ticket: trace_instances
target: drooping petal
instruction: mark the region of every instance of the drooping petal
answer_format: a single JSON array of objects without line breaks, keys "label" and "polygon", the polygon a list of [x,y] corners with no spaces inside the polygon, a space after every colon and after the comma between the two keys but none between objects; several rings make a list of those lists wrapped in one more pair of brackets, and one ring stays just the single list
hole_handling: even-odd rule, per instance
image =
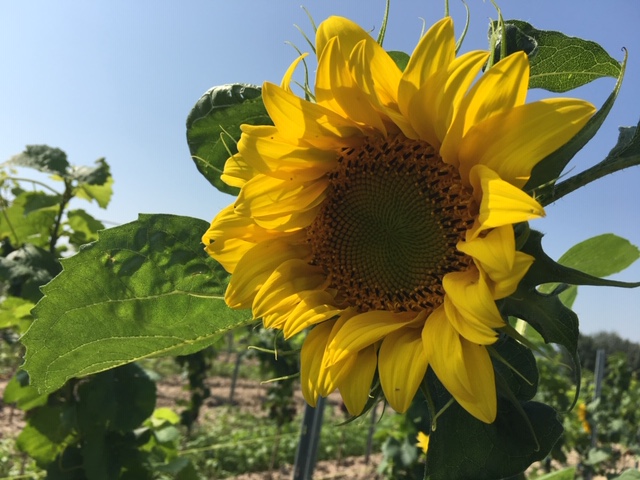
[{"label": "drooping petal", "polygon": [[570,140],[586,123],[596,110],[592,104],[581,100],[558,98],[544,100],[519,106],[495,115],[472,127],[461,141],[459,148],[460,173],[463,178],[467,177],[470,169],[477,164],[485,165],[492,169],[504,180],[518,187],[524,186],[529,179],[531,171],[536,164]]},{"label": "drooping petal", "polygon": [[445,296],[443,305],[445,310],[446,316],[450,323],[455,329],[459,335],[475,344],[482,345],[490,345],[496,342],[498,336],[497,332],[480,320],[474,317],[468,318],[462,315],[458,309],[454,305],[449,297]]},{"label": "drooping petal", "polygon": [[269,82],[264,82],[262,93],[263,101],[271,119],[282,136],[293,141],[297,141],[301,139],[318,148],[331,149],[336,149],[352,145],[362,133],[355,123],[320,105],[302,99]]},{"label": "drooping petal", "polygon": [[497,412],[497,399],[493,366],[485,346],[473,344],[461,337],[448,321],[444,312],[444,308],[439,308],[433,312],[425,324],[422,334],[424,348],[430,365],[438,378],[459,404],[473,416],[486,423],[492,423],[495,419]]},{"label": "drooping petal", "polygon": [[226,291],[225,301],[230,308],[250,308],[256,294],[275,269],[285,261],[295,258],[306,258],[309,254],[309,248],[302,242],[294,244],[278,238],[274,240],[266,240],[257,244],[244,254],[237,264]]},{"label": "drooping petal", "polygon": [[327,362],[331,364],[338,362],[347,356],[379,341],[389,334],[401,328],[424,320],[424,315],[411,312],[396,313],[387,311],[373,310],[353,316],[346,322],[327,346],[328,353]]},{"label": "drooping petal", "polygon": [[326,276],[320,267],[309,265],[306,261],[299,259],[291,259],[278,266],[265,282],[255,296],[252,306],[254,318],[259,318],[277,311],[291,311],[300,303],[301,297],[309,291],[319,288],[326,280]]},{"label": "drooping petal", "polygon": [[462,139],[473,126],[492,116],[511,109],[515,106],[524,104],[528,87],[529,77],[529,62],[525,52],[517,52],[500,61],[484,74],[461,101],[460,107],[442,144],[440,154],[445,162],[457,167],[459,163],[458,153]]},{"label": "drooping petal", "polygon": [[386,129],[378,112],[374,109],[366,95],[358,87],[350,74],[348,65],[341,50],[340,37],[333,37],[328,42],[319,60],[316,81],[315,92],[317,103],[334,111],[345,117],[353,120],[364,127],[365,131],[376,130],[386,136]]},{"label": "drooping petal", "polygon": [[428,362],[423,346],[420,328],[404,328],[386,336],[382,342],[379,352],[379,373],[381,385],[386,398],[392,408],[398,412],[403,413],[408,409],[425,375]]},{"label": "drooping petal", "polygon": [[439,148],[460,104],[461,100],[482,67],[486,63],[489,53],[482,51],[472,51],[461,56],[452,61],[449,65],[432,76],[423,84],[410,101],[409,108],[409,118],[413,127],[419,135],[421,139],[426,141],[436,148]]},{"label": "drooping petal", "polygon": [[442,284],[448,298],[462,316],[472,321],[478,321],[492,328],[499,328],[504,326],[504,321],[500,314],[486,282],[475,267],[462,272],[450,272],[443,277]]},{"label": "drooping petal", "polygon": [[490,280],[489,285],[494,299],[504,298],[515,291],[520,281],[524,276],[535,259],[524,253],[515,250],[515,237],[512,225],[506,225],[491,230],[483,237],[477,237],[473,240],[459,242],[457,248],[473,258],[478,268],[483,270]]},{"label": "drooping petal", "polygon": [[425,84],[426,80],[439,71],[447,68],[455,56],[455,43],[452,17],[445,17],[432,26],[422,38],[414,50],[402,75],[398,90],[398,101],[400,112],[409,118],[409,105],[412,98],[419,89]]},{"label": "drooping petal", "polygon": [[474,196],[480,197],[480,205],[479,214],[474,225],[467,233],[467,241],[472,240],[477,237],[479,233],[488,229],[527,221],[545,216],[544,209],[538,202],[523,191],[500,178],[498,174],[484,165],[476,165],[471,169],[470,180],[474,190]]},{"label": "drooping petal", "polygon": [[318,380],[321,375],[322,365],[329,334],[335,322],[329,321],[321,324],[312,329],[306,337],[301,350],[300,357],[301,364],[300,373],[301,389],[306,402],[315,408],[319,396],[318,385]]},{"label": "drooping petal", "polygon": [[359,415],[363,410],[369,397],[369,393],[378,362],[377,361],[376,348],[372,345],[359,351],[356,356],[348,375],[344,376],[337,384],[339,390],[348,411],[352,416]]}]

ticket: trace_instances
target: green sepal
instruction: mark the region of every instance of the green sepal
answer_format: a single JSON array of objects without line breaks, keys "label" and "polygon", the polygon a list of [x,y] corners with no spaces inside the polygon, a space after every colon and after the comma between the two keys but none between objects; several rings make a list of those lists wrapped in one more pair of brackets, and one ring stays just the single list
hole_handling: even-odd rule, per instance
[{"label": "green sepal", "polygon": [[[621,64],[614,59],[597,43],[566,35],[560,32],[539,30],[528,23],[520,20],[508,20],[503,23],[506,40],[506,56],[522,50],[529,56],[530,68],[529,88],[541,88],[558,93],[569,91],[602,77],[621,77]],[[497,64],[504,46],[502,32],[496,20],[488,35],[497,34],[501,36],[495,43],[494,58]]]},{"label": "green sepal", "polygon": [[238,194],[239,190],[226,184],[220,179],[226,160],[238,151],[237,143],[241,135],[240,124],[259,125],[273,125],[271,120],[263,104],[260,87],[247,84],[228,84],[211,88],[198,100],[186,120],[187,140],[191,155],[200,173],[216,188],[222,192],[234,195]]},{"label": "green sepal", "polygon": [[199,239],[208,226],[207,222],[193,218],[168,215],[141,215],[138,221],[100,232],[98,241],[82,247],[76,255],[62,260],[63,271],[42,289],[45,296],[32,312],[36,319],[22,340],[27,349],[24,369],[28,371],[33,385],[41,392],[50,392],[62,386],[67,379],[104,371],[142,358],[193,353],[213,343],[219,335],[251,321],[250,312],[231,310],[225,305],[224,296],[229,276],[220,265],[207,256]]},{"label": "green sepal", "polygon": [[527,191],[535,191],[535,197],[543,206],[549,204],[553,198],[552,192],[557,181],[565,168],[571,160],[595,135],[608,115],[615,102],[622,84],[626,67],[627,57],[626,51],[614,89],[601,107],[587,122],[577,134],[565,144],[539,162],[533,169],[530,177],[523,189]]}]

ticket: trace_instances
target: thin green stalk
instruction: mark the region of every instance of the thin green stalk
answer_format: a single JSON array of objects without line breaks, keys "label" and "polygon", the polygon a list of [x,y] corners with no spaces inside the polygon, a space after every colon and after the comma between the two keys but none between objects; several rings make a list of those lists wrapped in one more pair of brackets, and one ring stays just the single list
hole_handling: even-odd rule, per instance
[{"label": "thin green stalk", "polygon": [[49,249],[50,253],[54,254],[56,245],[59,239],[60,233],[60,227],[62,222],[62,218],[66,207],[73,196],[73,189],[70,181],[65,179],[65,190],[62,196],[58,213],[53,227],[52,227],[49,245]]},{"label": "thin green stalk", "polygon": [[640,155],[633,155],[628,157],[619,158],[613,161],[604,161],[564,181],[556,185],[552,192],[548,195],[542,196],[537,200],[544,206],[550,204],[570,193],[605,176],[630,167],[640,164]]}]

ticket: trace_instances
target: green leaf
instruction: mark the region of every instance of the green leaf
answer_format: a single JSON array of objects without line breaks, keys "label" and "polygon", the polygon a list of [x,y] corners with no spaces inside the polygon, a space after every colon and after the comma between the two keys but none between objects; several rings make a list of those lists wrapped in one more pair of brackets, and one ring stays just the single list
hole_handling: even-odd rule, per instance
[{"label": "green leaf", "polygon": [[0,257],[0,278],[9,284],[9,294],[26,299],[35,303],[42,297],[40,287],[51,280],[61,269],[57,258],[49,252],[31,244],[27,244],[12,252],[6,257]]},{"label": "green leaf", "polygon": [[391,57],[401,71],[405,70],[410,58],[410,57],[407,53],[400,51],[388,51],[389,56]]},{"label": "green leaf", "polygon": [[[640,282],[625,282],[600,278],[579,270],[562,265],[546,255],[542,248],[542,233],[531,230],[527,241],[521,250],[535,257],[535,261],[520,284],[528,287],[532,287],[546,283],[559,283],[575,285],[609,286],[627,288],[640,287]],[[587,241],[587,249],[592,241],[597,245],[610,246],[621,249],[615,265],[619,266],[629,262],[633,263],[637,258],[637,248],[621,238],[611,234],[607,234]],[[575,261],[574,253],[569,256],[569,261]],[[606,271],[606,268],[598,267],[601,271]],[[578,252],[583,251],[583,247],[579,247]],[[586,268],[594,268],[593,264]],[[605,253],[600,252],[598,257]],[[594,260],[598,265],[600,261]]]},{"label": "green leaf", "polygon": [[[640,250],[627,240],[610,233],[593,237],[577,244],[569,249],[557,262],[561,265],[579,270],[595,277],[606,277],[624,270],[640,258]],[[560,294],[560,298],[570,309],[577,296],[577,285],[572,285]],[[541,287],[540,291],[548,293],[554,290],[558,284],[547,284]]]},{"label": "green leaf", "polygon": [[4,403],[15,403],[19,409],[26,411],[36,407],[46,405],[48,398],[47,394],[41,394],[33,387],[29,385],[29,379],[27,373],[20,369],[13,378],[7,383],[3,396]]},{"label": "green leaf", "polygon": [[156,400],[156,389],[155,384],[137,364],[128,364],[90,377],[87,382],[81,382],[77,390],[78,397],[77,410],[78,425],[81,432],[86,433],[97,428],[125,432],[139,427],[153,412]]},{"label": "green leaf", "polygon": [[536,480],[575,480],[576,467],[570,467],[558,471],[549,473],[540,477],[536,477]]},{"label": "green leaf", "polygon": [[16,443],[17,447],[22,451],[26,453],[37,462],[39,466],[44,467],[53,462],[57,455],[61,453],[65,450],[66,444],[72,440],[74,436],[69,423],[60,420],[66,412],[64,407],[59,405],[57,406],[45,406],[37,408],[30,414],[28,423],[17,438]]},{"label": "green leaf", "polygon": [[[562,427],[553,409],[537,402],[527,402],[520,404],[535,432],[535,439],[526,421],[516,407],[502,397],[498,397],[498,415],[494,423],[486,424],[474,418],[455,402],[438,418],[436,430],[432,432],[427,455],[426,479],[433,480],[490,480],[512,476],[524,471],[532,463],[545,458],[562,433]],[[436,410],[440,409],[449,401],[450,396],[429,370],[427,374],[432,388]]]},{"label": "green leaf", "polygon": [[66,176],[69,166],[66,153],[60,149],[47,146],[48,145],[28,145],[24,152],[10,158],[5,164],[31,168],[46,173],[56,174],[62,176]]},{"label": "green leaf", "polygon": [[13,246],[20,246],[26,243],[30,243],[40,247],[48,246],[49,242],[50,233],[57,215],[57,208],[42,208],[32,211],[26,216],[25,209],[29,206],[39,202],[39,200],[44,194],[40,192],[22,192],[16,197],[8,208],[3,209],[0,215],[0,238],[8,238]]},{"label": "green leaf", "polygon": [[562,172],[570,161],[595,135],[608,115],[618,95],[624,75],[627,58],[626,54],[614,89],[602,106],[596,113],[575,136],[564,145],[539,162],[533,169],[531,175],[524,188],[527,191],[535,190],[539,202],[546,206],[553,197],[552,192],[555,184]]},{"label": "green leaf", "polygon": [[[507,55],[519,51],[525,51],[529,56],[531,70],[529,88],[543,88],[553,92],[565,92],[576,88],[599,78],[606,77],[618,78],[621,73],[621,64],[614,59],[597,43],[574,37],[565,36],[562,32],[538,30],[528,23],[520,20],[506,20],[505,29],[507,48]],[[501,38],[496,44],[495,55],[497,61],[500,57]],[[498,22],[494,22],[495,31],[500,34]]]},{"label": "green leaf", "polygon": [[631,469],[624,471],[621,475],[614,478],[612,479],[615,480],[640,480],[640,471],[639,471],[635,469]]},{"label": "green leaf", "polygon": [[229,310],[224,301],[224,293],[229,275],[204,252],[199,239],[208,226],[207,222],[191,218],[166,215],[141,215],[138,221],[101,232],[98,241],[82,248],[75,256],[62,260],[63,272],[42,289],[45,295],[33,311],[35,321],[22,340],[27,349],[24,368],[29,372],[33,385],[43,392],[50,392],[60,387],[67,379],[107,370],[146,357],[168,355],[183,355],[197,351],[214,342],[218,335],[251,321],[250,312]]},{"label": "green leaf", "polygon": [[104,185],[111,177],[110,168],[105,159],[101,158],[95,161],[95,167],[82,166],[73,168],[70,174],[70,177],[78,182],[78,184],[99,185]]},{"label": "green leaf", "polygon": [[189,114],[186,121],[188,145],[193,159],[200,173],[215,187],[222,192],[237,195],[238,189],[227,185],[220,179],[226,160],[238,151],[236,144],[241,135],[240,124],[261,125],[269,125],[273,124],[267,113],[262,100],[260,87],[246,84],[228,84],[210,88],[197,102]]},{"label": "green leaf", "polygon": [[501,376],[510,390],[518,400],[524,401],[531,400],[534,396],[536,392],[538,383],[538,371],[535,359],[530,349],[521,344],[510,337],[503,336],[491,347],[499,357],[494,354],[493,358],[493,362],[496,373]]},{"label": "green leaf", "polygon": [[29,192],[25,197],[23,215],[28,215],[39,210],[47,210],[57,212],[62,199],[62,195],[51,195],[40,192]]},{"label": "green leaf", "polygon": [[103,209],[107,207],[110,201],[112,194],[112,187],[114,182],[112,177],[108,177],[104,184],[98,185],[84,183],[78,186],[74,191],[74,196],[90,201],[95,200],[98,205]]},{"label": "green leaf", "polygon": [[98,231],[103,230],[106,226],[82,209],[68,211],[66,224],[72,230],[66,233],[71,244],[78,246],[94,241],[98,239]]},{"label": "green leaf", "polygon": [[0,329],[9,328],[15,328],[20,333],[24,333],[30,325],[32,321],[32,318],[30,312],[35,305],[34,302],[21,298],[13,296],[7,296],[0,304]]}]

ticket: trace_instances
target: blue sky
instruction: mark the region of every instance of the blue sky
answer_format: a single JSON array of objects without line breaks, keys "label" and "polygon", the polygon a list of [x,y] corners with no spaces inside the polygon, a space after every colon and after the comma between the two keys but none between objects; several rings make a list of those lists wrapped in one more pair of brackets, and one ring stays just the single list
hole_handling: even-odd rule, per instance
[{"label": "blue sky", "polygon": [[[233,199],[216,191],[199,174],[191,161],[185,139],[185,119],[194,102],[211,86],[236,82],[261,84],[264,80],[278,82],[297,53],[284,41],[290,40],[306,51],[308,46],[293,25],[312,31],[300,0],[168,1],[25,1],[0,4],[0,133],[0,162],[23,150],[26,144],[47,144],[65,149],[72,164],[89,164],[103,156],[110,163],[115,181],[113,198],[108,210],[87,209],[98,218],[119,224],[134,220],[138,213],[171,213],[209,220]],[[541,29],[557,30],[600,43],[615,59],[623,58],[622,47],[629,49],[629,64],[619,99],[601,132],[570,164],[574,174],[601,160],[616,142],[618,126],[636,125],[640,116],[640,30],[640,4],[635,0],[592,2],[574,0],[525,2],[520,0],[501,1],[504,17],[526,20]],[[546,250],[556,259],[573,244],[597,234],[615,232],[640,246],[640,167],[614,175],[574,193],[547,208],[547,217],[531,225],[545,233]],[[640,290],[582,287],[575,306],[584,332],[611,330],[640,342]],[[423,17],[429,26],[443,15],[442,0],[393,0],[385,44],[386,49],[411,52],[420,36]],[[385,1],[308,0],[305,4],[318,23],[331,14],[343,15],[378,33]],[[471,25],[462,51],[485,48],[488,20],[497,16],[490,2],[470,1]],[[585,98],[600,106],[615,84],[613,79],[602,79],[567,95]],[[460,2],[451,2],[452,14],[460,33],[465,17]],[[640,265],[635,265],[616,278],[639,281]],[[549,96],[532,91],[532,97]]]}]

